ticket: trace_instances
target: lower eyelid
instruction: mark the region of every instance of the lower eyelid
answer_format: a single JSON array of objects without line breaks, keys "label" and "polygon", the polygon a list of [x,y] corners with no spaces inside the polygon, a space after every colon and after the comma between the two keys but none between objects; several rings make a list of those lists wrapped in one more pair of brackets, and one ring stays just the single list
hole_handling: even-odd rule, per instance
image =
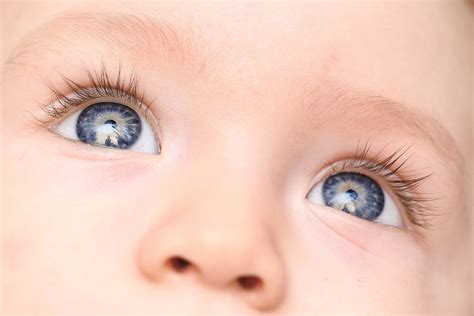
[{"label": "lower eyelid", "polygon": [[59,146],[57,154],[63,157],[87,161],[104,161],[102,162],[113,161],[127,160],[140,157],[143,158],[144,154],[139,152],[130,151],[107,147],[102,147],[81,142],[82,141],[63,137],[53,132],[52,134],[59,142]]},{"label": "lower eyelid", "polygon": [[340,237],[349,242],[364,252],[371,255],[394,256],[399,256],[399,254],[394,254],[390,245],[395,244],[399,245],[400,242],[406,243],[407,246],[417,248],[418,244],[411,232],[392,226],[367,221],[343,212],[334,212],[332,208],[313,205],[308,201],[306,201],[310,210],[311,215],[328,227],[333,232]]}]

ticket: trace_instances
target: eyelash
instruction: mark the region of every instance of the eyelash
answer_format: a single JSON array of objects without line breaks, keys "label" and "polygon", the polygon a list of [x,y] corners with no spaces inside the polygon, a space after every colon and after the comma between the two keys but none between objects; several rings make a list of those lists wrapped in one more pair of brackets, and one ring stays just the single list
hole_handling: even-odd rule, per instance
[{"label": "eyelash", "polygon": [[407,217],[414,225],[427,229],[431,228],[431,216],[436,215],[436,211],[432,206],[427,204],[437,199],[415,191],[419,187],[432,175],[432,173],[421,175],[415,170],[407,170],[405,166],[410,157],[406,155],[409,152],[410,146],[398,149],[388,156],[384,156],[381,151],[371,156],[371,145],[368,141],[362,148],[359,144],[353,157],[343,162],[342,166],[337,166],[337,163],[330,166],[331,174],[326,177],[349,169],[360,170],[365,170],[381,178],[390,188],[397,197],[400,202],[406,209]]},{"label": "eyelash", "polygon": [[[371,146],[369,141],[362,148],[359,143],[354,157],[344,161],[342,167],[335,164],[331,165],[332,175],[348,169],[366,170],[383,179],[395,193],[401,203],[406,209],[409,220],[415,225],[426,229],[430,228],[430,216],[436,214],[432,206],[428,207],[427,203],[437,199],[425,196],[418,192],[415,195],[414,190],[424,183],[432,174],[419,175],[413,170],[405,170],[404,166],[410,157],[406,155],[410,147],[399,149],[384,159],[381,152],[373,156],[369,155]],[[151,104],[145,105],[141,100],[145,99],[145,93],[139,94],[139,82],[137,73],[133,71],[127,81],[119,65],[116,81],[111,78],[103,64],[99,72],[86,71],[88,81],[88,85],[82,85],[63,75],[61,77],[71,93],[66,95],[54,87],[49,85],[54,102],[42,106],[42,111],[52,118],[58,119],[67,113],[73,108],[102,97],[107,98],[113,97],[128,101],[133,106],[141,111],[146,117]]]},{"label": "eyelash", "polygon": [[70,93],[66,94],[53,86],[49,85],[52,96],[50,105],[42,105],[42,111],[49,116],[55,119],[60,118],[75,107],[100,98],[117,98],[126,101],[135,108],[139,110],[148,118],[149,108],[153,102],[147,105],[142,102],[145,98],[145,92],[139,93],[139,81],[138,75],[134,70],[127,79],[124,75],[119,65],[116,80],[112,80],[104,66],[102,66],[99,72],[86,71],[88,81],[88,85],[83,85],[63,75],[60,75]]}]

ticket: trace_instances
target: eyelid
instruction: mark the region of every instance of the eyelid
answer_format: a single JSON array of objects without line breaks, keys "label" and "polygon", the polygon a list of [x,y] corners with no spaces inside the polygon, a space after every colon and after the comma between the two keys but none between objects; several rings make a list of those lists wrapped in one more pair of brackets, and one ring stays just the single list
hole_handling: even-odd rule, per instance
[{"label": "eyelid", "polygon": [[[329,177],[331,169],[335,173],[343,171],[354,171],[378,178],[381,185],[391,193],[395,197],[398,204],[403,211],[405,227],[413,228],[416,226],[426,229],[431,227],[430,216],[432,213],[432,207],[428,207],[427,203],[437,199],[419,192],[418,187],[424,183],[426,179],[430,177],[431,173],[421,175],[415,171],[407,169],[406,163],[411,156],[408,153],[410,147],[399,148],[390,154],[386,154],[386,150],[372,154],[370,149],[371,145],[368,141],[364,147],[358,146],[354,154],[348,158],[329,163],[319,170],[317,174],[312,179],[308,190],[306,196],[315,185]],[[339,170],[334,168],[339,166]]]},{"label": "eyelid", "polygon": [[42,106],[42,110],[48,115],[53,118],[59,118],[76,108],[85,104],[91,105],[95,102],[105,101],[121,103],[133,108],[134,109],[140,111],[146,116],[151,105],[147,105],[140,99],[131,95],[127,95],[123,92],[114,88],[108,88],[102,92],[96,87],[85,87],[78,90],[73,90],[65,94],[56,89],[57,88],[50,87],[53,96],[49,104]]},{"label": "eyelid", "polygon": [[76,81],[64,75],[58,74],[62,80],[61,88],[57,88],[55,85],[47,84],[52,95],[49,103],[45,105],[41,104],[41,112],[39,117],[32,113],[33,117],[38,124],[40,128],[45,128],[51,132],[54,132],[55,127],[63,120],[76,111],[98,102],[114,102],[125,105],[130,107],[143,116],[152,129],[155,136],[162,146],[164,139],[159,121],[150,109],[153,103],[145,101],[145,92],[139,89],[138,73],[134,70],[126,74],[122,70],[121,64],[114,76],[111,76],[103,63],[99,71],[91,71],[85,68],[85,77],[83,73],[81,76],[87,78]]},{"label": "eyelid", "polygon": [[[309,188],[313,188],[317,184],[323,182],[327,179],[333,175],[343,172],[355,172],[374,178],[384,189],[387,186],[382,176],[361,167],[348,167],[347,164],[351,162],[351,159],[345,159],[339,160],[331,163],[322,168],[312,180],[311,180]],[[401,179],[396,174],[392,175],[401,181]]]},{"label": "eyelid", "polygon": [[[102,96],[90,97],[87,101],[86,99],[80,100],[74,97],[77,91],[75,91],[57,100],[43,108],[43,111],[51,111],[56,114],[50,120],[50,124],[48,124],[48,128],[55,127],[66,118],[76,112],[84,109],[91,105],[101,102],[114,102],[128,106],[144,116],[148,123],[154,128],[158,125],[158,121],[154,116],[149,109],[149,106],[145,106],[141,101],[130,102],[128,99],[124,99],[116,96],[113,93],[109,96]],[[57,115],[55,111],[59,111]],[[94,88],[88,88],[92,90]]]},{"label": "eyelid", "polygon": [[[45,120],[40,120],[41,126],[54,134],[59,135],[58,128],[61,123],[76,113],[85,109],[94,104],[102,102],[112,102],[125,105],[136,111],[142,119],[146,121],[152,132],[155,138],[159,148],[158,153],[161,152],[164,137],[159,122],[150,109],[150,105],[145,104],[142,99],[135,95],[137,88],[122,90],[109,86],[109,81],[98,83],[93,79],[89,78],[92,84],[87,87],[74,83],[70,80],[66,79],[71,90],[67,95],[54,88],[50,87],[55,97],[53,101],[47,105],[42,107],[42,111],[49,117]],[[119,87],[123,86],[119,83],[115,83]]]},{"label": "eyelid", "polygon": [[[384,193],[390,196],[399,211],[402,221],[402,225],[401,229],[408,230],[412,230],[412,226],[408,217],[406,207],[399,201],[399,197],[391,186],[384,179],[382,175],[374,173],[362,168],[347,167],[347,164],[351,162],[350,158],[349,159],[341,160],[331,164],[320,171],[315,179],[314,184],[310,187],[313,188],[317,184],[321,183],[333,175],[335,175],[344,172],[355,172],[367,176],[376,181],[379,186],[382,187]],[[392,177],[396,178],[398,182],[403,180],[393,173]],[[386,202],[390,200],[387,199]]]},{"label": "eyelid", "polygon": [[101,69],[92,71],[86,67],[83,74],[78,75],[79,80],[74,80],[64,74],[58,73],[62,82],[59,84],[52,84],[49,82],[46,84],[52,95],[47,105],[42,105],[43,112],[51,117],[56,118],[67,112],[72,108],[87,101],[100,98],[116,98],[121,100],[121,102],[127,102],[127,105],[135,105],[134,109],[143,108],[143,113],[146,115],[153,102],[146,102],[145,93],[140,87],[138,72],[134,68],[129,72],[122,71],[122,65],[120,64],[115,72],[110,72],[102,61]]}]

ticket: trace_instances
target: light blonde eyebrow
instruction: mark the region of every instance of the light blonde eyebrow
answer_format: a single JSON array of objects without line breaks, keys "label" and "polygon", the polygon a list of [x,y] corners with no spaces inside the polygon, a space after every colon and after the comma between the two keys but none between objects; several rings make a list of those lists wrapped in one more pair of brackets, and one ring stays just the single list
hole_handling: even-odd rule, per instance
[{"label": "light blonde eyebrow", "polygon": [[[436,119],[400,101],[371,92],[355,88],[339,81],[329,81],[319,85],[315,88],[307,85],[302,95],[302,115],[301,120],[309,124],[329,122],[339,121],[348,126],[353,122],[357,124],[364,123],[363,129],[376,133],[388,133],[402,137],[408,135],[415,136],[426,141],[442,157],[455,162],[459,172],[463,170],[463,159],[451,133]],[[355,125],[354,129],[361,129]]]},{"label": "light blonde eyebrow", "polygon": [[[84,39],[105,43],[111,50],[115,50],[137,59],[144,65],[158,58],[179,65],[195,65],[201,72],[207,62],[203,56],[203,47],[197,44],[199,37],[194,28],[177,27],[144,14],[111,12],[86,12],[68,12],[60,14],[27,36],[6,61],[6,65],[17,64],[24,66],[34,66],[42,55],[59,54],[63,53],[53,44],[75,48]],[[463,165],[462,157],[453,138],[446,128],[437,120],[415,110],[402,102],[369,92],[356,89],[337,81],[330,81],[308,89],[304,89],[301,122],[316,121],[332,121],[335,116],[348,122],[356,120],[366,122],[365,129],[384,129],[418,135],[425,139],[443,156],[456,162],[461,171]]]},{"label": "light blonde eyebrow", "polygon": [[4,64],[15,64],[30,65],[35,63],[42,54],[60,54],[61,47],[74,48],[80,49],[83,40],[96,41],[103,43],[113,52],[135,58],[143,63],[159,58],[180,65],[194,64],[203,67],[204,62],[196,41],[196,35],[191,28],[178,27],[143,14],[112,12],[68,12],[58,15],[28,35],[13,52]]}]

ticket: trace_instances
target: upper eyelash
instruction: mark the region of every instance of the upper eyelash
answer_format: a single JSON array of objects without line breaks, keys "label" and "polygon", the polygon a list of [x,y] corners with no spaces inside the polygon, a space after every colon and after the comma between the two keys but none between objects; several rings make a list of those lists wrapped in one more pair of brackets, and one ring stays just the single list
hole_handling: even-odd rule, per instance
[{"label": "upper eyelash", "polygon": [[342,167],[337,167],[335,164],[331,165],[332,173],[337,173],[341,171],[337,169],[364,169],[382,178],[391,188],[407,211],[407,215],[409,219],[414,225],[427,229],[432,228],[431,217],[438,214],[431,204],[429,207],[427,203],[438,199],[431,196],[413,191],[423,184],[428,178],[432,176],[432,173],[420,175],[416,170],[408,170],[404,167],[411,156],[407,156],[410,146],[400,148],[388,156],[384,158],[381,151],[372,156],[370,153],[370,142],[368,142],[362,147],[359,145],[353,158],[344,161]]},{"label": "upper eyelash", "polygon": [[61,74],[60,75],[70,92],[66,94],[52,85],[48,85],[51,91],[52,96],[50,104],[42,106],[42,111],[52,118],[59,118],[75,107],[83,104],[86,102],[102,97],[114,97],[126,100],[137,108],[143,111],[146,116],[152,103],[146,105],[141,101],[145,99],[145,92],[139,93],[139,80],[137,71],[132,71],[128,79],[124,77],[120,64],[115,80],[111,78],[103,63],[101,69],[95,72],[89,70],[85,70],[88,80],[87,84],[83,85]]}]

